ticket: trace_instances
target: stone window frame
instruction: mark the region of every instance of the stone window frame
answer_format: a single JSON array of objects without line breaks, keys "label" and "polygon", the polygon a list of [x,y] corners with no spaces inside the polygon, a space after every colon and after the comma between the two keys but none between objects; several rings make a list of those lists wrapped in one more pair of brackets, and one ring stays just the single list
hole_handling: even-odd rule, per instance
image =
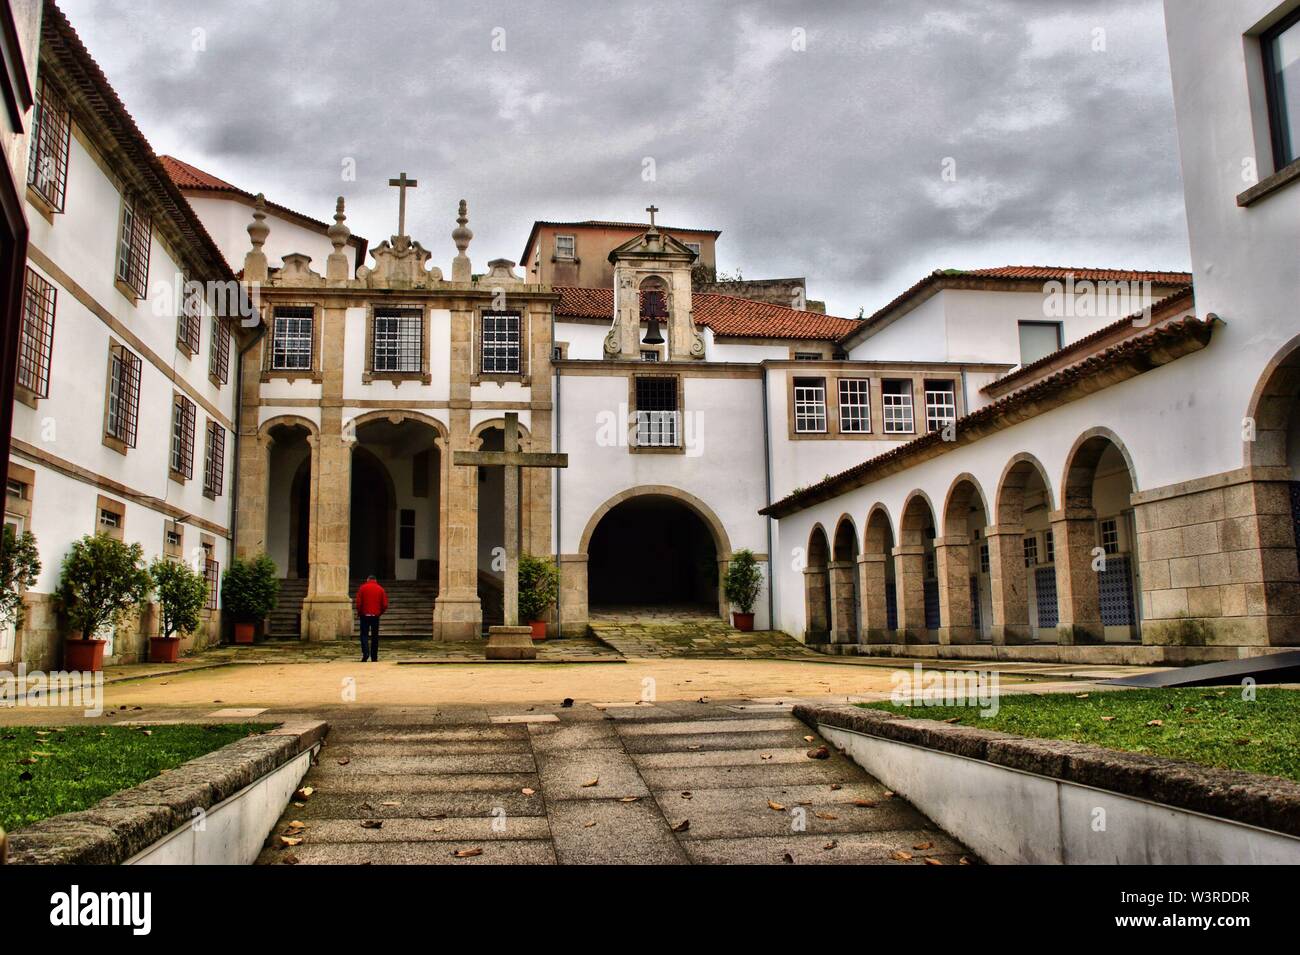
[{"label": "stone window frame", "polygon": [[[428,304],[420,302],[386,302],[379,304],[371,302],[366,309],[365,362],[362,378],[363,383],[369,384],[374,381],[391,381],[395,386],[404,381],[414,381],[427,385],[432,382],[430,359],[431,325],[432,309]],[[374,341],[376,310],[384,311],[393,310],[420,312],[421,332],[421,366],[419,371],[375,371],[374,366]]]},{"label": "stone window frame", "polygon": [[[173,519],[164,520],[162,551],[164,557],[178,562],[184,559],[184,525]],[[176,537],[176,542],[172,544],[171,539],[173,533]]]},{"label": "stone window frame", "polygon": [[139,194],[129,189],[124,189],[121,194],[113,274],[115,287],[134,305],[147,296],[152,239],[152,220]]},{"label": "stone window frame", "polygon": [[[792,374],[788,376],[792,398],[791,428],[794,434],[801,435],[827,436],[832,434],[832,416],[827,377],[824,373],[820,375],[798,375]],[[817,430],[799,430],[799,405],[798,392],[801,386],[799,382],[814,382],[819,382],[822,394],[821,409],[822,428]]]},{"label": "stone window frame", "polygon": [[[95,533],[101,533],[119,541],[124,541],[125,517],[125,503],[101,494],[97,496],[95,517],[94,521]],[[116,524],[106,520],[106,515],[116,515]]]},{"label": "stone window frame", "polygon": [[[873,431],[871,377],[867,375],[852,376],[847,374],[835,377],[835,404],[836,408],[835,419],[835,426],[840,436],[846,438],[857,436],[871,435]],[[848,382],[862,382],[865,386],[865,404],[861,406],[865,412],[865,427],[861,430],[845,430],[843,413],[845,406],[843,401],[844,393],[844,384]],[[852,405],[848,407],[860,407]]]},{"label": "stone window frame", "polygon": [[[509,308],[499,309],[485,306],[475,308],[473,322],[473,346],[471,384],[480,384],[488,382],[515,382],[525,385],[531,385],[531,352],[533,323],[531,309],[524,305],[514,309]],[[482,371],[482,328],[484,315],[511,315],[518,315],[520,322],[520,365],[518,373],[506,373],[486,372]]]},{"label": "stone window frame", "polygon": [[211,383],[220,389],[229,382],[232,346],[234,337],[227,320],[214,315],[210,340],[209,370],[208,376]]},{"label": "stone window frame", "polygon": [[[304,380],[319,383],[323,380],[321,369],[322,329],[322,308],[318,303],[307,301],[286,301],[267,303],[263,317],[269,331],[263,336],[261,381],[265,383],[274,380]],[[310,369],[277,369],[273,367],[275,310],[279,308],[310,308],[312,312],[312,352]]]},{"label": "stone window frame", "polygon": [[[687,452],[684,430],[685,413],[684,386],[684,376],[668,371],[667,372],[640,374],[635,373],[628,376],[628,453],[641,454],[674,454],[683,455]],[[637,432],[637,380],[643,378],[673,379],[675,382],[678,419],[677,426],[677,444],[670,446],[639,446],[634,438]]]},{"label": "stone window frame", "polygon": [[[881,419],[881,434],[887,436],[924,434],[917,429],[917,420],[915,395],[916,383],[912,375],[891,377],[884,375],[880,375],[880,392],[882,412]],[[890,382],[903,382],[907,383],[908,408],[910,412],[910,428],[906,430],[892,430],[888,427],[889,423],[889,417],[885,412],[885,398],[887,394],[884,386]]]},{"label": "stone window frame", "polygon": [[[35,470],[16,463],[11,457],[8,464],[7,483],[3,509],[4,513],[14,515],[23,519],[25,527],[29,530],[32,510],[36,475]],[[11,484],[19,485],[19,494],[15,495],[8,490]]]},{"label": "stone window frame", "polygon": [[[143,360],[124,344],[110,337],[106,373],[102,443],[123,455],[136,446],[138,432],[140,392],[142,380]],[[111,428],[112,395],[115,378],[114,371],[114,358],[119,360],[125,384],[119,386],[118,402],[127,401],[128,407],[124,416],[124,434],[115,433]],[[122,392],[122,387],[126,387],[126,391]]]},{"label": "stone window frame", "polygon": [[552,346],[552,360],[565,360],[568,356],[569,342],[565,341],[555,341]]},{"label": "stone window frame", "polygon": [[[173,393],[172,412],[168,420],[168,434],[169,438],[168,461],[169,480],[184,486],[193,476],[194,449],[197,415],[197,406],[189,397],[178,391]],[[178,407],[182,413],[180,445],[177,449],[176,416]],[[176,468],[176,456],[179,449],[181,468]]]},{"label": "stone window frame", "polygon": [[[792,441],[805,440],[836,440],[895,441],[925,433],[918,430],[915,396],[918,388],[924,389],[924,381],[952,383],[957,419],[964,414],[960,377],[956,376],[930,376],[921,371],[901,368],[897,370],[875,368],[859,371],[841,361],[825,359],[820,365],[809,360],[793,361],[786,367],[787,417],[787,439]],[[795,430],[794,378],[825,378],[826,384],[827,429],[819,432],[800,432]],[[841,429],[840,410],[840,380],[867,380],[868,396],[868,432],[846,432]],[[883,386],[886,381],[906,381],[913,396],[912,432],[885,432],[884,427]]]}]

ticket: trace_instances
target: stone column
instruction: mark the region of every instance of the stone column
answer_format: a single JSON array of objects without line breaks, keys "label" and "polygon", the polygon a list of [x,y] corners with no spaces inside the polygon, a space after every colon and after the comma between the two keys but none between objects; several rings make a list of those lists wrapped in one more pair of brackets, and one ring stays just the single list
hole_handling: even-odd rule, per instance
[{"label": "stone column", "polygon": [[310,509],[308,590],[304,600],[301,621],[301,632],[308,641],[325,641],[351,637],[352,630],[352,608],[349,594],[351,442],[345,442],[340,432],[340,408],[322,409],[322,434],[308,438],[311,445],[311,505]]},{"label": "stone column", "polygon": [[588,557],[584,554],[562,554],[559,558],[560,586],[560,628],[562,636],[585,636],[588,624]]},{"label": "stone column", "polygon": [[910,544],[893,547],[897,596],[898,639],[905,643],[926,643],[928,636],[925,617],[924,592],[925,547],[921,544]]},{"label": "stone column", "polygon": [[[544,453],[552,450],[552,430],[553,410],[551,356],[551,316],[548,309],[535,307],[529,313],[530,342],[529,369],[531,406],[529,425],[530,437],[526,446],[527,451]],[[520,474],[524,497],[521,515],[524,551],[534,556],[552,555],[556,546],[552,540],[552,500],[555,472],[549,468],[524,468]]]},{"label": "stone column", "polygon": [[831,623],[827,616],[826,596],[828,584],[828,572],[826,567],[811,567],[804,568],[805,590],[806,631],[829,634]]},{"label": "stone column", "polygon": [[834,561],[829,564],[829,581],[831,592],[831,642],[839,644],[852,644],[858,642],[857,613],[854,577],[855,568],[853,561]]},{"label": "stone column", "polygon": [[452,464],[455,450],[478,450],[478,443],[470,432],[470,374],[472,355],[473,309],[461,302],[451,312],[451,383],[448,452],[443,458],[443,494],[440,504],[440,586],[434,609],[434,636],[442,641],[478,639],[482,634],[482,613],[478,590],[477,517],[478,491],[478,468]]},{"label": "stone column", "polygon": [[[246,558],[267,550],[270,455],[272,440],[269,436],[257,433],[256,426],[256,408],[248,417],[253,420],[236,436],[239,443],[239,469],[235,476],[238,504],[236,532],[237,552],[235,556]],[[280,568],[281,574],[287,574],[287,568]]]},{"label": "stone column", "polygon": [[934,540],[940,607],[940,627],[937,635],[939,644],[965,644],[975,642],[975,632],[970,596],[970,542],[967,536],[951,535]]},{"label": "stone column", "polygon": [[992,622],[991,629],[992,642],[997,645],[1030,643],[1034,639],[1030,630],[1028,607],[1028,571],[1024,562],[1024,527],[1018,523],[987,526],[984,532],[989,549]]},{"label": "stone column", "polygon": [[886,568],[887,556],[883,554],[864,554],[857,558],[859,578],[859,607],[860,611],[859,642],[874,644],[887,644],[895,641],[895,632],[888,627],[888,613],[886,595],[887,579]]},{"label": "stone column", "polygon": [[1094,548],[1098,547],[1095,510],[1081,509],[1053,512],[1050,517],[1053,535],[1058,605],[1058,632],[1060,645],[1104,642],[1104,628],[1101,622],[1098,573],[1093,568]]}]

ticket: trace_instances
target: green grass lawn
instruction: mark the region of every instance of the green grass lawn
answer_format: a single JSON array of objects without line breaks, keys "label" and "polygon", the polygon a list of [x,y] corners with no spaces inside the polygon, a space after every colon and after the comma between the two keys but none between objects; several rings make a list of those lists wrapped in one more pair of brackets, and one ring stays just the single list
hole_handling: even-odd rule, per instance
[{"label": "green grass lawn", "polygon": [[1000,697],[998,713],[985,719],[975,707],[898,706],[888,702],[858,705],[904,713],[919,719],[954,720],[958,724],[1026,736],[1084,742],[1114,749],[1176,758],[1202,764],[1300,780],[1300,691],[1271,688],[1258,689],[1256,701],[1243,701],[1240,687],[1191,688],[1106,691],[1083,694],[1009,694]]},{"label": "green grass lawn", "polygon": [[138,784],[162,772],[242,738],[269,728],[269,724],[223,724],[215,725],[164,725],[148,727],[88,726],[50,727],[0,727],[0,827],[9,831],[53,815],[85,809],[109,795]]}]

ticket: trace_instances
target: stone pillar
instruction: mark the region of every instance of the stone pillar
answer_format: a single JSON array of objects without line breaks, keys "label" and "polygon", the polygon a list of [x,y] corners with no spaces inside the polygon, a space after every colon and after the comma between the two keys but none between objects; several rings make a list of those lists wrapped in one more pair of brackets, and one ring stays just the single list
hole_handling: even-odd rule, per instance
[{"label": "stone pillar", "polygon": [[1098,547],[1095,510],[1081,509],[1053,512],[1050,517],[1053,535],[1058,605],[1058,632],[1060,645],[1104,642],[1104,629],[1101,621],[1098,574],[1093,568],[1094,548]]},{"label": "stone pillar", "polygon": [[925,617],[924,592],[925,547],[921,544],[910,544],[893,547],[897,596],[898,639],[905,643],[926,643],[928,636]]},{"label": "stone pillar", "polygon": [[301,631],[305,640],[326,641],[351,637],[353,617],[349,593],[351,442],[344,441],[340,431],[340,408],[322,409],[322,434],[308,438],[311,448],[311,498],[309,536],[309,564],[308,587],[302,608]]},{"label": "stone pillar", "polygon": [[895,631],[888,627],[888,610],[886,596],[887,579],[886,568],[887,556],[883,554],[864,554],[857,557],[859,580],[859,607],[860,613],[859,642],[873,644],[887,644],[895,641]]},{"label": "stone pillar", "polygon": [[[828,572],[826,567],[811,567],[804,568],[805,590],[806,632],[829,633],[831,622],[827,615],[827,602]],[[805,643],[807,638],[805,633]]]},{"label": "stone pillar", "polygon": [[1018,523],[987,526],[984,532],[989,547],[991,603],[992,618],[991,625],[992,642],[997,645],[1030,643],[1034,639],[1030,630],[1028,607],[1028,572],[1024,560],[1024,527]]},{"label": "stone pillar", "polygon": [[468,640],[482,637],[482,613],[478,590],[477,517],[478,491],[478,468],[453,465],[455,450],[479,450],[470,427],[470,374],[472,355],[473,309],[461,302],[451,312],[451,384],[448,453],[443,456],[443,494],[440,504],[440,547],[439,590],[434,609],[434,636],[442,640]]},{"label": "stone pillar", "polygon": [[[271,438],[256,431],[256,413],[247,415],[252,421],[241,430],[236,439],[239,443],[239,468],[235,478],[238,503],[236,532],[237,556],[244,559],[267,550],[269,481]],[[287,568],[280,568],[281,574],[287,574]]]},{"label": "stone pillar", "polygon": [[968,537],[951,535],[934,540],[940,607],[940,627],[937,635],[939,644],[965,644],[975,642],[975,632],[970,596],[970,542]]},{"label": "stone pillar", "polygon": [[561,554],[558,563],[560,575],[560,615],[559,628],[562,636],[585,636],[588,624],[588,556],[583,554]]},{"label": "stone pillar", "polygon": [[831,642],[839,644],[852,644],[858,642],[857,613],[854,577],[855,568],[853,561],[834,561],[829,564],[829,583],[831,591]]},{"label": "stone pillar", "polygon": [[[553,409],[551,360],[551,316],[547,308],[532,308],[529,315],[530,342],[529,369],[531,405],[527,451],[543,453],[552,451],[552,431]],[[524,550],[535,557],[553,555],[558,544],[552,540],[552,502],[555,472],[552,468],[523,468],[521,474],[523,493],[522,521]]]}]

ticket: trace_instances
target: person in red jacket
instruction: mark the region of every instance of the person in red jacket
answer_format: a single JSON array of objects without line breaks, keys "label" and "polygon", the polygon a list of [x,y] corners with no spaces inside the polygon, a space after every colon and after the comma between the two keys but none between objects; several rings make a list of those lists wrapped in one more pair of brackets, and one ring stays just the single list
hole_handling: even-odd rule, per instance
[{"label": "person in red jacket", "polygon": [[371,576],[358,588],[355,600],[355,607],[360,619],[360,637],[362,657],[361,662],[377,661],[379,640],[379,618],[388,608],[388,598],[384,589],[377,582],[375,576]]}]

